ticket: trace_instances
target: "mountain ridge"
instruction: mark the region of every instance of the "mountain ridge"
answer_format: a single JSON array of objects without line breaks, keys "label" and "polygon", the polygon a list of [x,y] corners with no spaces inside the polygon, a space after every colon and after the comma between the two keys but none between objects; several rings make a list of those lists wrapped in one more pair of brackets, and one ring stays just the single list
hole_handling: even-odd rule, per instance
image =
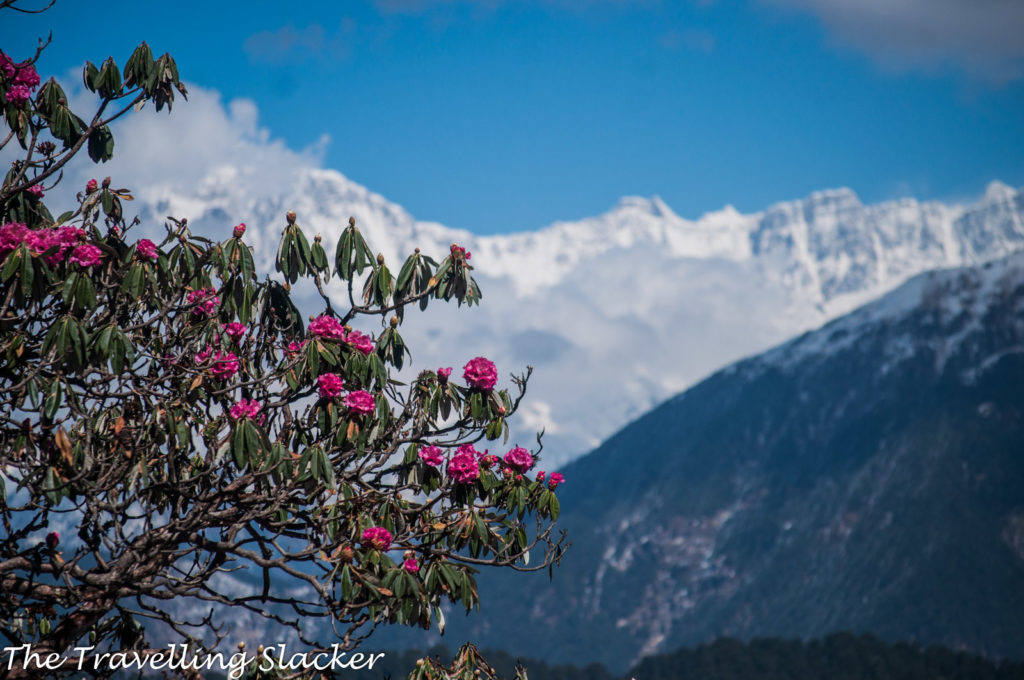
[{"label": "mountain ridge", "polygon": [[[403,208],[333,170],[300,168],[267,185],[260,169],[227,165],[210,170],[196,186],[149,185],[135,191],[144,223],[158,223],[166,215],[186,216],[197,231],[218,239],[237,221],[247,221],[246,241],[253,246],[259,269],[270,271],[284,213],[293,209],[310,239],[319,232],[330,253],[349,216],[355,216],[372,249],[382,253],[392,268],[415,247],[440,258],[454,240],[471,250],[485,303],[469,312],[442,305],[422,319],[409,314],[402,328],[418,366],[462,366],[471,356],[486,355],[497,363],[502,375],[535,367],[530,391],[512,438],[526,446],[544,429],[548,465],[559,466],[595,446],[618,427],[715,370],[817,326],[889,290],[919,271],[989,260],[1024,247],[1024,192],[995,183],[974,203],[949,205],[905,199],[865,206],[850,189],[825,190],[745,215],[728,206],[691,221],[678,216],[660,198],[624,197],[606,213],[574,222],[560,221],[534,232],[481,236],[416,219]],[[336,281],[328,286],[329,294],[344,299],[344,292]]]}]

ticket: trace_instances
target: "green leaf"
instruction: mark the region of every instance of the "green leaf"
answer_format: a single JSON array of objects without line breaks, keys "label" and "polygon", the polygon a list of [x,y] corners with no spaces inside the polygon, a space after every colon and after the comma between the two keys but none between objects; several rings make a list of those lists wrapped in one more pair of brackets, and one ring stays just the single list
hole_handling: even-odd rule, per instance
[{"label": "green leaf", "polygon": [[121,74],[119,68],[112,58],[108,58],[103,63],[99,72],[98,78],[95,82],[96,88],[101,96],[108,98],[112,97],[120,91],[121,85]]},{"label": "green leaf", "polygon": [[114,145],[114,138],[108,126],[104,125],[92,131],[88,140],[88,152],[90,159],[94,162],[105,162],[111,159],[113,155]]},{"label": "green leaf", "polygon": [[99,72],[96,66],[87,60],[83,69],[83,84],[90,91],[95,92],[97,88],[97,80]]}]

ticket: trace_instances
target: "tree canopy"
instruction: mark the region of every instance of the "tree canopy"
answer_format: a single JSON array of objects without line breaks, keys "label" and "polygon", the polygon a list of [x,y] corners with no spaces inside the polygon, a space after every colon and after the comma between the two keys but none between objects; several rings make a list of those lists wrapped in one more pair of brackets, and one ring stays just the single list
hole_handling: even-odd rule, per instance
[{"label": "tree canopy", "polygon": [[[7,132],[1,142],[23,150],[4,177],[0,195],[0,512],[0,618],[6,646],[66,655],[76,646],[154,654],[153,634],[212,651],[228,633],[232,612],[247,611],[287,628],[314,650],[337,644],[350,650],[378,624],[444,625],[443,602],[478,606],[475,572],[485,566],[546,570],[561,557],[565,538],[553,534],[561,475],[536,471],[542,449],[508,445],[509,423],[524,396],[531,369],[504,378],[486,357],[469,357],[458,374],[450,366],[408,370],[410,352],[400,332],[405,315],[442,302],[472,306],[482,299],[468,251],[454,243],[446,254],[412,253],[393,271],[350,219],[331,258],[319,235],[310,239],[294,213],[284,215],[275,273],[257,272],[241,218],[214,240],[192,232],[185,216],[146,226],[126,214],[131,192],[109,178],[87,183],[64,213],[49,209],[46,198],[70,159],[83,150],[97,163],[114,156],[112,121],[135,110],[168,109],[187,93],[170,54],[156,57],[144,42],[120,65],[111,58],[84,67],[83,86],[99,98],[93,115],[81,117],[69,108],[67,95],[54,78],[42,82],[34,66],[46,43],[33,55],[0,55],[0,109]],[[316,314],[304,320],[295,294],[305,288],[318,301]],[[343,281],[347,299],[332,299],[325,288],[334,277]],[[40,677],[41,671],[16,663],[9,677]],[[79,670],[69,656],[52,675]]]}]

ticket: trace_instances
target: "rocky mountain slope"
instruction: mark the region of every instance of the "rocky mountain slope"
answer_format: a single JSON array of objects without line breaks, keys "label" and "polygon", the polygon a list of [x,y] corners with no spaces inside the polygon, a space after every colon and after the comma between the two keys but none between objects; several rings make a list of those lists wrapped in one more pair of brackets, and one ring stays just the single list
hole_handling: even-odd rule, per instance
[{"label": "rocky mountain slope", "polygon": [[515,574],[482,579],[483,613],[469,618],[453,615],[446,638],[471,640],[554,662],[598,661],[622,670],[641,657],[720,636],[818,637],[839,630],[869,631],[885,638],[937,642],[999,656],[1024,656],[1024,253],[987,264],[920,275],[881,299],[768,352],[730,366],[636,420],[566,469],[561,522],[575,543],[552,580]]}]

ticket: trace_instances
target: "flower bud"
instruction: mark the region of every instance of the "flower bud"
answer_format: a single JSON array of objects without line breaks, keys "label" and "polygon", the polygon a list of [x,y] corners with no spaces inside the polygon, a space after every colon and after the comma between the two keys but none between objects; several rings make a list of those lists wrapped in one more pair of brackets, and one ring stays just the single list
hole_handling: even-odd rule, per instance
[{"label": "flower bud", "polygon": [[383,265],[384,263],[384,257],[382,253],[378,253],[377,260],[378,265]]},{"label": "flower bud", "polygon": [[316,243],[320,243],[322,241],[322,237],[320,233],[317,233],[314,238],[314,240]]},{"label": "flower bud", "polygon": [[351,227],[355,227],[356,221],[354,217],[350,216],[349,221],[349,226]]},{"label": "flower bud", "polygon": [[45,540],[47,546],[52,549],[56,548],[60,541],[59,533],[55,531],[48,533]]},{"label": "flower bud", "polygon": [[296,213],[290,209],[286,214],[286,220],[289,225],[294,224],[296,217]]},{"label": "flower bud", "polygon": [[234,238],[239,239],[242,237],[246,230],[246,224],[243,222],[236,225],[233,229],[233,234]]},{"label": "flower bud", "polygon": [[346,546],[339,551],[338,556],[339,561],[346,563],[350,563],[354,560],[355,554],[354,550],[350,546]]},{"label": "flower bud", "polygon": [[104,178],[102,182],[102,186],[104,189],[109,188],[111,182],[111,178],[109,176]]},{"label": "flower bud", "polygon": [[90,179],[86,185],[86,194],[90,194],[94,192],[98,189],[98,182],[94,179]]},{"label": "flower bud", "polygon": [[399,320],[397,316],[398,315],[393,315],[390,320],[390,325],[392,328],[396,328],[398,326]]}]

